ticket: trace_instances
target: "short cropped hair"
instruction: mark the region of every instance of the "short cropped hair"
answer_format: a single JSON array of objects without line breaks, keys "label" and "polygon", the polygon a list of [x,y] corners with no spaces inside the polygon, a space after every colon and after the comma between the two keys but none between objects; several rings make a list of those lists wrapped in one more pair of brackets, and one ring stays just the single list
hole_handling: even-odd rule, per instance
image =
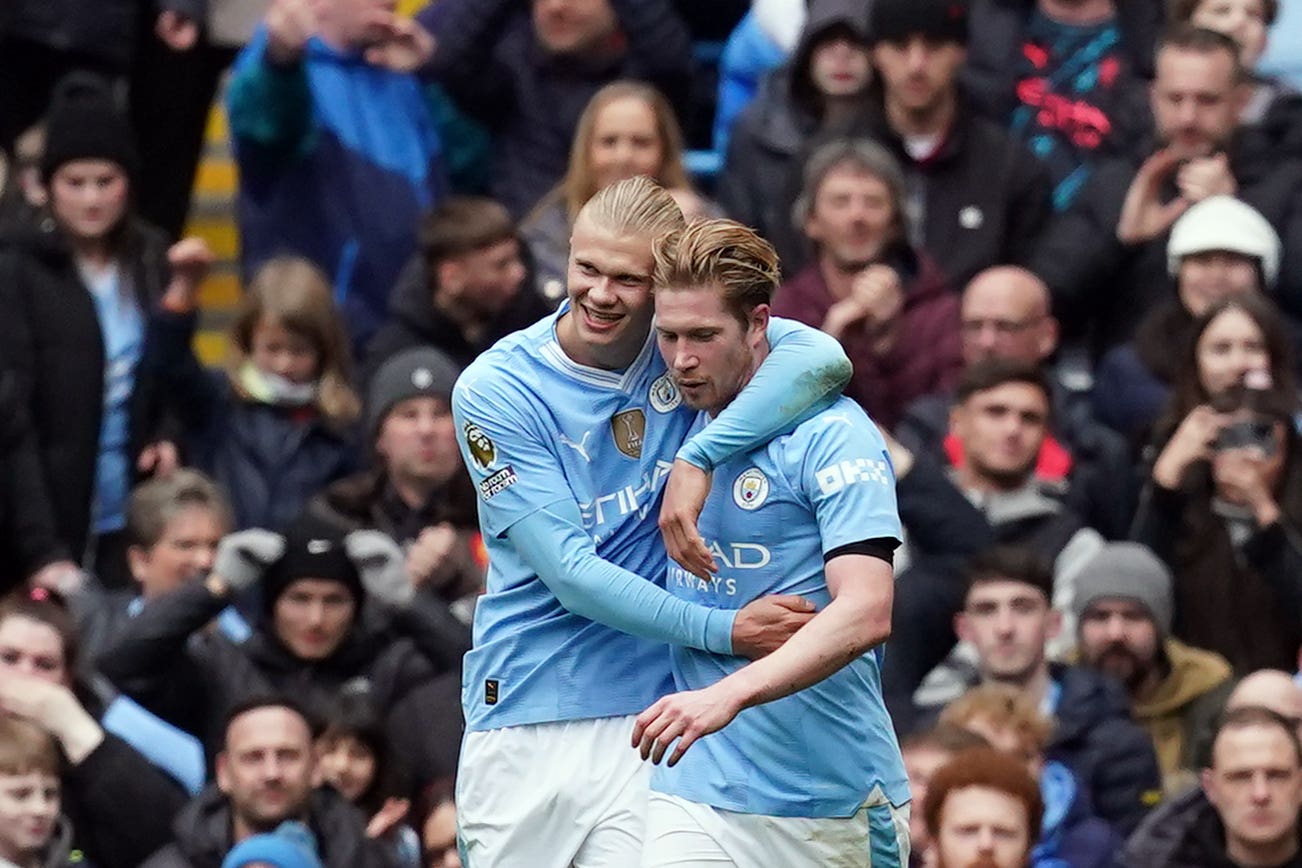
[{"label": "short cropped hair", "polygon": [[761,304],[770,304],[781,279],[778,256],[772,245],[752,229],[735,221],[724,219],[697,220],[683,229],[674,231],[657,239],[653,246],[655,265],[653,287],[658,291],[669,291],[684,288],[712,287],[721,290],[725,306],[745,327],[753,310]]},{"label": "short cropped hair", "polygon": [[999,545],[981,552],[974,556],[969,563],[967,571],[968,590],[980,583],[1000,581],[1011,581],[1029,585],[1041,592],[1047,603],[1053,599],[1053,574],[1051,565],[1045,559],[1029,548],[1010,545]]},{"label": "short cropped hair", "polygon": [[1039,753],[1048,745],[1054,730],[1053,724],[1039,709],[1026,692],[1005,684],[989,683],[973,687],[945,707],[940,716],[941,723],[962,727],[978,719],[985,720],[998,729],[1013,730],[1024,746]]},{"label": "short cropped hair", "polygon": [[679,206],[667,190],[646,176],[636,176],[609,185],[596,193],[580,210],[579,217],[585,216],[596,225],[616,235],[631,235],[645,237],[648,242],[686,226],[686,221]]},{"label": "short cropped hair", "polygon": [[1044,394],[1047,403],[1052,404],[1051,388],[1040,365],[1024,360],[1001,357],[993,357],[980,360],[968,366],[963,372],[955,390],[955,403],[962,404],[974,395],[1010,383],[1019,383],[1033,386]]},{"label": "short cropped hair", "polygon": [[225,716],[222,729],[223,737],[223,748],[231,727],[236,720],[244,715],[254,711],[270,708],[278,708],[286,710],[301,718],[314,739],[322,729],[322,721],[313,715],[300,703],[289,695],[281,693],[259,693],[250,696],[230,706]]},{"label": "short cropped hair", "polygon": [[178,513],[189,507],[198,507],[210,510],[217,516],[225,531],[233,525],[232,511],[229,503],[214,481],[199,471],[183,467],[166,477],[154,477],[133,488],[127,507],[127,531],[131,542],[147,549],[157,544],[164,534],[168,525]]},{"label": "short cropped hair", "polygon": [[1233,39],[1225,34],[1183,22],[1173,24],[1160,37],[1156,51],[1159,56],[1163,50],[1176,50],[1206,55],[1210,55],[1219,52],[1225,52],[1232,60],[1232,80],[1236,83],[1242,83],[1247,77],[1247,72],[1242,64],[1239,47]]},{"label": "short cropped hair", "polygon": [[1302,765],[1302,742],[1293,723],[1276,711],[1260,706],[1247,705],[1225,711],[1218,719],[1211,743],[1208,760],[1211,767],[1214,767],[1215,745],[1223,733],[1230,730],[1241,729],[1255,726],[1276,727],[1284,733],[1295,752],[1299,765]]},{"label": "short cropped hair", "polygon": [[418,232],[418,246],[427,268],[431,273],[442,262],[516,237],[516,224],[506,208],[494,200],[484,197],[461,196],[450,198],[423,216]]},{"label": "short cropped hair", "polygon": [[57,777],[60,773],[59,755],[53,740],[47,732],[33,723],[23,719],[0,715],[0,774],[21,775],[37,772]]},{"label": "short cropped hair", "polygon": [[1023,764],[1006,754],[989,747],[979,747],[959,752],[935,773],[930,781],[922,808],[927,827],[934,835],[941,829],[945,801],[952,791],[973,787],[983,787],[1006,794],[1022,803],[1025,807],[1027,818],[1028,850],[1038,840],[1041,826],[1044,807],[1038,783],[1033,779]]}]

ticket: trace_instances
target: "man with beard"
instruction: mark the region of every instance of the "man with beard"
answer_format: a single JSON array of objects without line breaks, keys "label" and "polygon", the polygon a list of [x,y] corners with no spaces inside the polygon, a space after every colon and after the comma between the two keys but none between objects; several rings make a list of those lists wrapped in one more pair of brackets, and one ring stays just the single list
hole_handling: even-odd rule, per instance
[{"label": "man with beard", "polygon": [[1162,561],[1141,543],[1110,543],[1090,561],[1078,579],[1074,607],[1077,618],[1081,662],[1121,681],[1131,698],[1133,716],[1153,739],[1168,796],[1192,783],[1197,764],[1197,752],[1205,744],[1232,686],[1231,667],[1221,655],[1189,646],[1169,636],[1173,610],[1171,575]]},{"label": "man with beard", "polygon": [[302,821],[312,830],[323,864],[329,868],[383,868],[390,864],[381,844],[366,838],[364,816],[330,788],[312,790],[314,765],[311,728],[304,714],[290,701],[260,697],[235,707],[227,718],[223,749],[216,759],[216,783],[204,790],[176,819],[176,840],[146,862],[144,868],[217,868],[231,847],[254,835],[270,832],[286,820]]},{"label": "man with beard", "polygon": [[1184,25],[1165,35],[1159,48],[1150,99],[1158,140],[1140,165],[1126,158],[1101,163],[1072,208],[1057,219],[1043,239],[1033,267],[1054,292],[1053,310],[1061,322],[1079,327],[1076,337],[1089,335],[1096,353],[1129,338],[1145,313],[1169,294],[1165,246],[1173,223],[1191,205],[1218,194],[1236,196],[1259,210],[1285,241],[1278,302],[1292,315],[1302,314],[1302,269],[1294,262],[1302,252],[1302,161],[1256,145],[1239,130],[1239,119],[1246,91],[1238,46],[1225,35]]},{"label": "man with beard", "polygon": [[987,747],[978,747],[960,752],[932,777],[922,808],[929,828],[933,830],[936,868],[1027,868],[1045,808],[1037,785],[1022,763],[1000,751]]},{"label": "man with beard", "polygon": [[1044,752],[1046,759],[1060,761],[1072,770],[1088,791],[1098,815],[1124,834],[1132,830],[1159,796],[1160,774],[1150,739],[1130,718],[1127,698],[1114,682],[1089,668],[1050,663],[1045,656],[1045,643],[1059,633],[1062,619],[1048,604],[1053,582],[1048,570],[1031,552],[1003,547],[976,557],[969,571],[970,586],[962,610],[955,618],[956,635],[975,646],[981,683],[1000,682],[1024,692],[1041,710],[1055,718],[1055,729]]}]

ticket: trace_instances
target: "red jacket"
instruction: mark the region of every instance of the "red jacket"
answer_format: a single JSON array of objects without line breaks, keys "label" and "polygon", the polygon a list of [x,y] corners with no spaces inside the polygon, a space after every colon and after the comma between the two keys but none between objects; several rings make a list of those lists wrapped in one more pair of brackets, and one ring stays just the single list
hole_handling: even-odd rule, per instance
[{"label": "red jacket", "polygon": [[[936,265],[922,255],[912,277],[903,269],[905,301],[895,345],[884,357],[873,354],[868,337],[860,327],[853,326],[842,335],[841,342],[855,369],[845,394],[858,402],[879,426],[891,430],[900,421],[908,404],[924,394],[953,388],[962,368],[958,296],[950,291]],[[772,313],[820,328],[833,301],[817,261],[779,287]]]}]

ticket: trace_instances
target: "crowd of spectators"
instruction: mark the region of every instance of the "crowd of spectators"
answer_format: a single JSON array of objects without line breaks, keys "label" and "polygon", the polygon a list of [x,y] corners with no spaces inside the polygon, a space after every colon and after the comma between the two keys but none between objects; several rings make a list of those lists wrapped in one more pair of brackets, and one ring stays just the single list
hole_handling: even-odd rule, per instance
[{"label": "crowd of spectators", "polygon": [[[429,0],[408,16],[391,0],[6,0],[0,7],[0,867],[456,866],[454,785],[462,729],[460,667],[489,565],[449,403],[458,373],[497,340],[549,314],[565,297],[571,229],[581,206],[605,185],[643,174],[667,188],[687,216],[728,216],[758,229],[781,253],[784,280],[772,310],[837,337],[855,366],[847,391],[886,433],[904,530],[882,685],[911,776],[913,863],[932,868],[1302,866],[1302,355],[1302,11],[1295,0],[760,0],[709,4],[653,0]],[[202,366],[192,349],[213,252],[183,229],[210,104],[221,93],[237,167],[241,292],[220,369]]]}]

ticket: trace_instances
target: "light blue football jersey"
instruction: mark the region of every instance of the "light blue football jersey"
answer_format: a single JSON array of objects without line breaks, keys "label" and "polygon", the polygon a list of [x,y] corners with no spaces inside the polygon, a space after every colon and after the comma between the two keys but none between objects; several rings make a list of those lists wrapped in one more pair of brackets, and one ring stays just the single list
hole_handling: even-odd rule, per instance
[{"label": "light blue football jersey", "polygon": [[[877,538],[901,539],[893,470],[881,435],[856,402],[843,398],[790,433],[715,469],[713,489],[700,519],[700,529],[720,568],[713,580],[704,581],[670,563],[667,588],[677,596],[720,607],[738,608],[765,594],[800,594],[822,608],[830,602],[822,555],[847,544]],[[902,758],[882,696],[880,680],[881,648],[876,648],[815,685],[784,698],[742,711],[730,725],[696,742],[674,768],[656,767],[652,789],[735,812],[797,817],[847,817],[854,814],[877,784],[894,805],[908,801],[909,791]],[[675,647],[671,653],[676,690],[705,688],[747,664],[746,659]]]},{"label": "light blue football jersey", "polygon": [[[499,342],[464,371],[453,392],[453,411],[465,462],[478,489],[480,522],[489,559],[486,592],[478,602],[474,619],[474,648],[464,657],[462,695],[468,730],[632,714],[643,710],[672,687],[666,645],[634,637],[566,610],[506,535],[514,523],[563,500],[574,502],[599,557],[663,587],[667,559],[656,523],[662,490],[676,453],[694,424],[696,414],[683,406],[651,336],[626,371],[607,371],[579,365],[566,356],[555,337],[555,324],[569,307],[563,304],[557,313]],[[771,340],[805,327],[778,319],[769,327]]]}]

